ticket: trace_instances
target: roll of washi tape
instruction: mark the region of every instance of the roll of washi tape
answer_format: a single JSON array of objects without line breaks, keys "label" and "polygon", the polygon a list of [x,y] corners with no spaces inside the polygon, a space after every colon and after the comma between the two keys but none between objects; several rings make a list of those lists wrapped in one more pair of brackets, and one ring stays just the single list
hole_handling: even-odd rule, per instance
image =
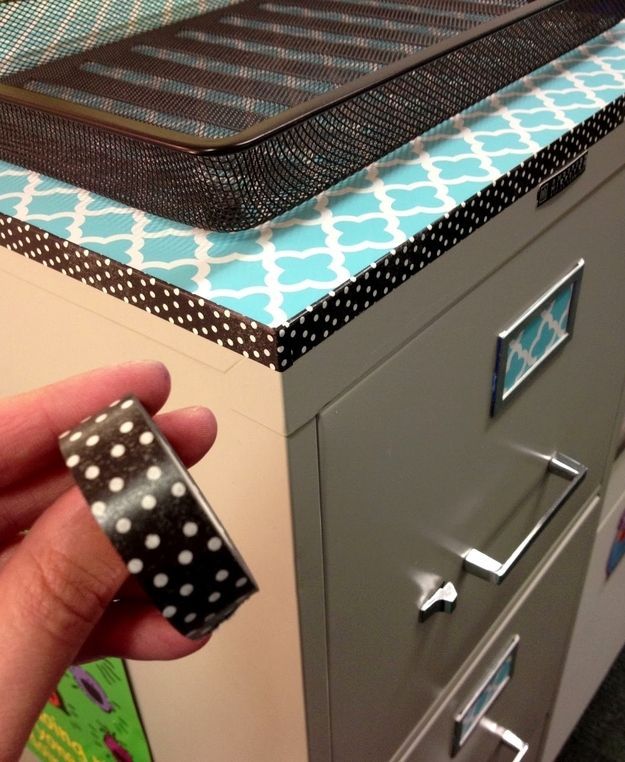
[{"label": "roll of washi tape", "polygon": [[95,518],[135,577],[161,612],[179,632],[192,639],[204,637],[235,611],[239,605],[258,589],[245,563],[227,535],[204,496],[140,402],[133,396],[128,396],[82,422],[59,438],[61,452]]}]

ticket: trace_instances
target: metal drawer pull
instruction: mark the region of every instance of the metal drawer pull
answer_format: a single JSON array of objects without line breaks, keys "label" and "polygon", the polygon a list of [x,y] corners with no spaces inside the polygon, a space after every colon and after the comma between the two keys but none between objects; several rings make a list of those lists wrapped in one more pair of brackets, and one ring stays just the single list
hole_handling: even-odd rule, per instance
[{"label": "metal drawer pull", "polygon": [[529,745],[509,730],[484,717],[479,723],[484,729],[500,738],[503,744],[517,752],[512,762],[520,762],[525,756],[529,749]]},{"label": "metal drawer pull", "polygon": [[572,459],[560,453],[556,453],[551,458],[548,465],[548,472],[566,479],[569,483],[565,491],[550,507],[513,552],[505,562],[500,562],[474,548],[465,555],[463,565],[465,570],[495,584],[501,583],[514,567],[585,478],[588,471],[587,467]]},{"label": "metal drawer pull", "polygon": [[452,582],[447,582],[435,591],[421,606],[419,612],[419,621],[424,622],[434,613],[439,612],[452,613],[455,609],[457,598],[457,592],[455,587]]}]

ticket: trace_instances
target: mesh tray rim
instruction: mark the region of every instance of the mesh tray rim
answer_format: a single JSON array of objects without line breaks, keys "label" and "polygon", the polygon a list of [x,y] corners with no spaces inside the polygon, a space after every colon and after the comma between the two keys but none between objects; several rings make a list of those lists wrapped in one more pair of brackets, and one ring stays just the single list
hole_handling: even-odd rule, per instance
[{"label": "mesh tray rim", "polygon": [[133,119],[16,86],[0,83],[0,100],[122,135],[128,138],[151,142],[168,149],[199,156],[222,156],[250,149],[351,100],[356,99],[400,77],[481,39],[545,11],[568,4],[570,0],[530,0],[526,6],[505,13],[431,46],[322,94],[313,97],[232,135],[218,138],[202,138],[171,128],[160,127],[137,119]]}]

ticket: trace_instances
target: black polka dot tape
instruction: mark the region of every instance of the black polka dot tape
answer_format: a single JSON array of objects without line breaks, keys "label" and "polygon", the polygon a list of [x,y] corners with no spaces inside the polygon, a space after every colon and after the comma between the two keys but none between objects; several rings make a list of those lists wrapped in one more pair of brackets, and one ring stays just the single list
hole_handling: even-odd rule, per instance
[{"label": "black polka dot tape", "polygon": [[258,590],[249,571],[204,497],[175,453],[138,400],[130,395],[91,417],[60,437],[60,447],[66,463],[91,508],[93,515],[135,577],[161,612],[179,632],[192,639],[204,637],[232,614],[244,600]]}]

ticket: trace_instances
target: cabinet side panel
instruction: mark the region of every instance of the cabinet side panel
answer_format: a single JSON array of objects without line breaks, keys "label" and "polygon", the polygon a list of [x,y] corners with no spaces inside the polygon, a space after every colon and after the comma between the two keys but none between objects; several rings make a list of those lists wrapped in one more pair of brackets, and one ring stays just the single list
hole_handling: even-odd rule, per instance
[{"label": "cabinet side panel", "polygon": [[[145,358],[162,359],[172,372],[173,388],[168,409],[204,403],[215,411],[221,431],[210,453],[192,472],[256,577],[261,591],[215,634],[207,648],[184,660],[166,663],[131,662],[130,672],[156,762],[223,760],[227,762],[299,762],[307,759],[307,748],[294,565],[286,438],[232,410],[230,386],[224,373],[192,357],[192,349],[186,342],[184,354],[138,332],[130,307],[126,326],[107,319],[28,283],[28,277],[37,278],[31,264],[24,260],[24,278],[3,271],[0,259],[0,344],[4,358],[0,396],[16,393],[96,366]],[[2,250],[0,256],[18,258]]]}]

